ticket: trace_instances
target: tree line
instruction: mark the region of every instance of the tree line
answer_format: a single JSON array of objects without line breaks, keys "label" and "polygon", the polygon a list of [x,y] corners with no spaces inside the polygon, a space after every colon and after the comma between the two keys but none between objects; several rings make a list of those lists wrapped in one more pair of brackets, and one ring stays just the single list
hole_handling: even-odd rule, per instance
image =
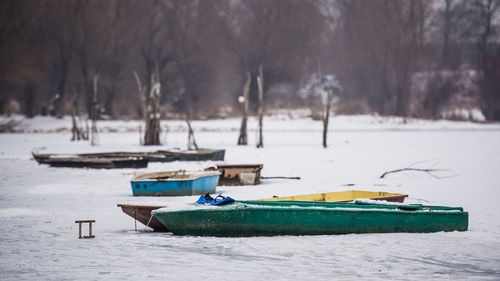
[{"label": "tree line", "polygon": [[[334,74],[344,89],[338,98],[337,111],[348,113],[369,113],[436,118],[447,104],[474,101],[488,120],[500,120],[500,0],[155,0],[3,0],[0,7],[0,114],[16,109],[27,116],[46,114],[57,116],[71,113],[75,103],[79,114],[90,115],[97,108],[101,117],[144,117],[151,101],[147,96],[154,92],[162,118],[176,115],[197,118],[241,114],[243,106],[237,100],[243,93],[248,76],[257,77],[262,64],[264,98],[267,109],[278,108],[314,107],[318,105],[318,97],[306,89],[308,84],[322,79],[321,75]],[[258,83],[252,78],[248,87],[249,111],[257,113]]]}]

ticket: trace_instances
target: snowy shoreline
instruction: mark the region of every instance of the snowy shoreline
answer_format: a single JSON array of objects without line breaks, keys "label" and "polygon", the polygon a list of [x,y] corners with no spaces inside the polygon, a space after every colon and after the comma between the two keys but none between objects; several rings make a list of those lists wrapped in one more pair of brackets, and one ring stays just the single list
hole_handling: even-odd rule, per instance
[{"label": "snowy shoreline", "polygon": [[[339,132],[392,130],[397,131],[439,131],[490,130],[500,130],[500,122],[487,123],[483,122],[440,120],[432,120],[408,118],[390,116],[386,117],[375,115],[336,115],[331,117],[329,131]],[[1,115],[0,124],[6,124],[10,122],[13,124],[12,133],[66,133],[71,132],[71,116],[65,116],[60,118],[37,116],[33,118],[26,118],[20,115],[9,116]],[[299,114],[291,116],[279,114],[264,117],[264,126],[267,131],[279,132],[298,131],[322,131],[322,122],[313,120],[305,114]],[[238,132],[241,121],[240,117],[227,119],[199,120],[190,121],[194,130],[204,132]],[[104,133],[125,132],[138,132],[143,125],[143,120],[98,120],[98,132]],[[172,132],[187,132],[187,127],[184,120],[161,120],[161,127],[163,131]],[[257,132],[257,121],[256,117],[249,117],[249,132]]]}]

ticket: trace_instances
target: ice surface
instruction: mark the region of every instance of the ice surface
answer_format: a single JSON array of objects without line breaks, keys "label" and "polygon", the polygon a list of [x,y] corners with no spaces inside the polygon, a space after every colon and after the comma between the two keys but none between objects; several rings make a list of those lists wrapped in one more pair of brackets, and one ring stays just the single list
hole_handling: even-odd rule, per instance
[{"label": "ice surface", "polygon": [[[98,123],[99,128],[112,128],[99,135],[100,146],[92,148],[88,142],[69,142],[71,132],[55,129],[72,124],[67,120],[35,119],[22,121],[23,128],[31,133],[40,125],[46,133],[0,134],[0,280],[196,280],[201,278],[212,280],[432,280],[500,280],[500,125],[442,121],[407,120],[372,116],[338,116],[331,120],[328,149],[322,149],[321,122],[302,118],[291,119],[285,115],[264,118],[264,149],[255,149],[257,121],[250,118],[249,146],[237,146],[239,119],[192,122],[198,144],[207,148],[226,148],[226,163],[264,163],[263,176],[300,176],[302,180],[264,180],[260,186],[218,186],[217,192],[241,200],[356,189],[410,194],[405,203],[458,206],[469,212],[469,232],[418,234],[360,234],[329,236],[297,236],[239,238],[179,237],[166,233],[154,233],[138,223],[138,232],[134,231],[134,221],[117,207],[117,203],[145,203],[176,206],[197,201],[198,196],[168,197],[132,197],[129,181],[135,172],[149,172],[167,170],[199,170],[218,162],[189,162],[151,163],[147,169],[96,170],[71,168],[54,168],[37,164],[31,157],[31,150],[44,147],[40,152],[77,152],[185,148],[187,137],[180,121],[166,121],[171,130],[167,137],[168,146],[140,147],[138,132],[127,131],[141,122],[110,121]],[[421,168],[434,164],[433,168],[443,169],[437,178],[425,173],[394,173],[380,179],[381,173],[430,159]],[[77,219],[96,219],[93,229],[96,239],[79,240]]]}]

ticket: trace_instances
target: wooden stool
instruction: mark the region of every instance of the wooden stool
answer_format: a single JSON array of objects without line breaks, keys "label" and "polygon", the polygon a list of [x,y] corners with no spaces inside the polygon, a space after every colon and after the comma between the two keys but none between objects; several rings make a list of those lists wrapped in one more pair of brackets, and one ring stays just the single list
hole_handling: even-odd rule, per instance
[{"label": "wooden stool", "polygon": [[[79,224],[79,239],[82,239],[95,238],[94,234],[93,236],[92,233],[92,223],[95,223],[95,220],[78,220],[74,222]],[[89,235],[87,236],[82,236],[82,223],[88,223],[89,225]]]}]

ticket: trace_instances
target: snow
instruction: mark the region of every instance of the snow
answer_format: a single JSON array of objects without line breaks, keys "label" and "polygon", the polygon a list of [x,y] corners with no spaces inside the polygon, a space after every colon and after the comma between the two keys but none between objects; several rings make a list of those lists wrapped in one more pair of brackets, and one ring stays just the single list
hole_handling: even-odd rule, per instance
[{"label": "snow", "polygon": [[[20,119],[19,133],[0,135],[0,274],[2,280],[192,280],[199,279],[238,280],[332,280],[393,280],[500,280],[500,274],[500,156],[500,123],[482,124],[465,122],[433,121],[374,116],[335,116],[331,121],[327,150],[321,147],[321,122],[282,113],[264,119],[264,149],[255,149],[257,120],[249,119],[249,146],[236,146],[240,119],[192,121],[198,145],[208,148],[226,148],[226,163],[263,163],[262,176],[300,176],[302,180],[264,180],[260,186],[219,186],[216,192],[240,200],[347,190],[383,191],[410,194],[404,204],[460,206],[469,213],[469,230],[465,232],[418,234],[358,234],[327,236],[294,236],[237,238],[181,237],[166,233],[155,233],[138,223],[138,232],[134,231],[134,221],[117,207],[117,203],[134,203],[165,204],[173,208],[195,202],[199,196],[168,197],[133,197],[129,181],[135,172],[140,173],[167,170],[199,170],[218,162],[192,162],[151,163],[147,169],[92,170],[88,169],[54,168],[37,164],[30,155],[34,148],[44,152],[70,153],[98,151],[156,150],[187,146],[187,135],[183,121],[168,121],[161,123],[170,127],[166,138],[168,146],[144,147],[139,145],[138,121],[104,121],[98,123],[100,146],[92,148],[88,142],[70,142],[70,119],[57,120],[46,118]],[[382,172],[406,167],[421,161],[416,167],[441,169],[437,178],[425,173],[394,173],[380,179]],[[93,228],[96,239],[78,239],[78,226],[74,220],[96,219]]]}]

